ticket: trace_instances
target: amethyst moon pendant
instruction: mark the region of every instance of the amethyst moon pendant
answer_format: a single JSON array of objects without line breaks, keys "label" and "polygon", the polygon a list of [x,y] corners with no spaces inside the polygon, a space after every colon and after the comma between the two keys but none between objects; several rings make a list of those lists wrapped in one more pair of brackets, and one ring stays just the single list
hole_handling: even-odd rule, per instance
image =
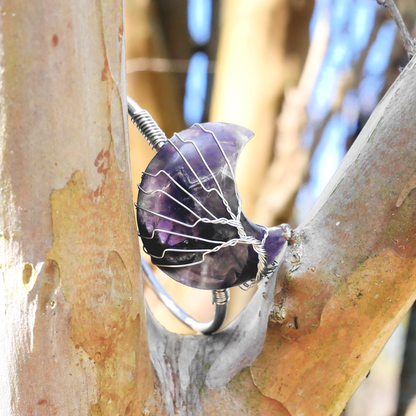
[{"label": "amethyst moon pendant", "polygon": [[137,202],[137,216],[139,231],[145,250],[152,258],[152,262],[173,279],[185,285],[200,289],[222,289],[238,286],[249,288],[271,274],[278,265],[278,257],[287,243],[283,226],[268,228],[252,223],[243,213],[235,179],[235,169],[238,158],[244,146],[254,136],[251,131],[241,126],[225,123],[205,123],[196,125],[175,135],[164,144],[152,160],[143,174]]}]

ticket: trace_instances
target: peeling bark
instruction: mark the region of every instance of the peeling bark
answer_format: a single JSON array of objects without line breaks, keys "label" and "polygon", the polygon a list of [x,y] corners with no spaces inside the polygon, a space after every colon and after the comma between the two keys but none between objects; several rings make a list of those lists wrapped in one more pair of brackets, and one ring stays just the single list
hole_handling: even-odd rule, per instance
[{"label": "peeling bark", "polygon": [[[415,172],[414,157],[416,149],[414,112],[416,84],[414,78],[416,61],[412,60],[379,105],[321,197],[297,231],[302,244],[303,252],[297,267],[286,264],[279,274],[284,278],[281,291],[275,295],[275,303],[284,305],[288,320],[281,325],[271,324],[263,351],[252,367],[255,382],[266,395],[283,401],[292,414],[314,414],[318,409],[326,414],[339,414],[350,396],[368,371],[371,364],[392,332],[415,299],[416,209],[416,193],[410,192],[398,208],[397,203]],[[317,394],[316,374],[324,370],[318,388],[326,394]],[[280,367],[285,377],[279,380],[271,369]],[[292,325],[295,315],[299,324],[298,330]],[[286,372],[288,363],[297,363]]]},{"label": "peeling bark", "polygon": [[130,414],[128,409],[147,409],[155,414],[154,377],[148,353],[143,294],[140,278],[140,260],[132,202],[125,109],[126,91],[122,1],[82,2],[4,1],[0,15],[1,40],[0,107],[0,234],[0,315],[0,412],[7,416],[36,414],[61,415],[101,415]]}]

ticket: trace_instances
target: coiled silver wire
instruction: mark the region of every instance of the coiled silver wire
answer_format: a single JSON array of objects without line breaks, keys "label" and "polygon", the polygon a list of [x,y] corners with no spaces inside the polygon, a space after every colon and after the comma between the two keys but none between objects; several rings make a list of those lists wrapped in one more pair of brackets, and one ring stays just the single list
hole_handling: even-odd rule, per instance
[{"label": "coiled silver wire", "polygon": [[128,111],[132,121],[146,140],[147,140],[152,149],[158,151],[168,139],[164,133],[148,112],[140,107],[136,102],[129,97],[127,97]]},{"label": "coiled silver wire", "polygon": [[226,305],[228,302],[230,298],[230,293],[229,289],[218,289],[212,291],[212,295],[213,303],[217,304],[218,305]]}]

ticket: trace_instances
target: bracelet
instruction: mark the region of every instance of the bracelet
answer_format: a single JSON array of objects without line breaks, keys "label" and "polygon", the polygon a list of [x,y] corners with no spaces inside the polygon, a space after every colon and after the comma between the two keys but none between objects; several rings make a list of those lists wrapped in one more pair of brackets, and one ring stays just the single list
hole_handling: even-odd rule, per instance
[{"label": "bracelet", "polygon": [[137,211],[138,234],[142,239],[144,251],[149,254],[154,264],[171,278],[185,285],[204,290],[212,290],[215,313],[212,321],[205,323],[195,321],[176,305],[156,279],[149,265],[144,260],[142,264],[145,278],[158,297],[177,318],[195,331],[208,335],[217,331],[225,320],[230,287],[237,286],[244,290],[254,287],[264,279],[268,279],[278,269],[292,230],[287,224],[269,228],[252,223],[243,213],[234,173],[238,157],[244,146],[254,135],[251,131],[243,127],[227,123],[210,123],[196,124],[180,133],[176,133],[169,141],[150,114],[127,96],[128,112],[132,121],[150,145],[157,153],[143,173],[136,205]]},{"label": "bracelet", "polygon": [[227,304],[230,298],[229,289],[217,290],[213,291],[213,302],[215,305],[215,310],[213,319],[209,322],[205,323],[198,322],[192,318],[176,304],[156,278],[151,268],[144,258],[142,257],[141,262],[145,280],[148,285],[154,292],[160,300],[175,317],[190,328],[196,332],[202,333],[206,335],[209,335],[218,330],[224,322],[227,311]]}]

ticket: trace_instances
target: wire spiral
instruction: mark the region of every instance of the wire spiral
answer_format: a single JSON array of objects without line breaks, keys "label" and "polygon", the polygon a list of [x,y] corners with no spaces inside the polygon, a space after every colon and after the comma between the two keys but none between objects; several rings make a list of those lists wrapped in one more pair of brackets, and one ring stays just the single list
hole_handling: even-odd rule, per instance
[{"label": "wire spiral", "polygon": [[153,150],[159,150],[163,145],[168,140],[166,136],[151,116],[146,110],[142,109],[139,112],[134,114],[131,119],[145,139],[148,141]]},{"label": "wire spiral", "polygon": [[217,304],[218,305],[223,305],[227,304],[230,298],[230,293],[229,289],[216,289],[218,290],[213,290],[212,293],[213,303]]}]

